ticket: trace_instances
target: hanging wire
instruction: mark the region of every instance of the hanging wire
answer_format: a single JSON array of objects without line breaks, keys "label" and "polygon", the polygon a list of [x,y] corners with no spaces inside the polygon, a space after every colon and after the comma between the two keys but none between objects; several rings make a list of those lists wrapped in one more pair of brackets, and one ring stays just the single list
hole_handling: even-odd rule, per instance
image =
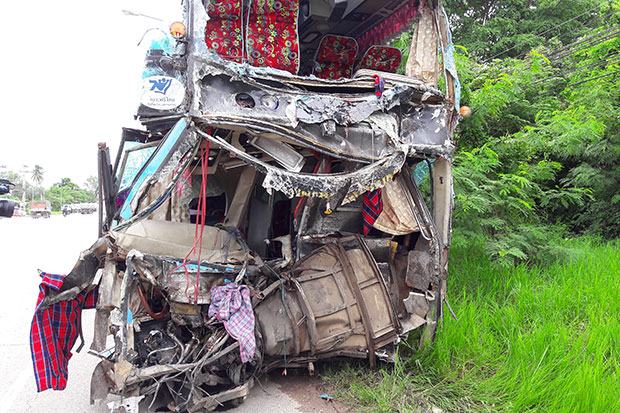
[{"label": "hanging wire", "polygon": [[592,29],[593,33],[585,37],[581,38],[574,42],[565,46],[561,47],[560,49],[556,50],[554,54],[549,56],[549,60],[550,59],[554,60],[562,57],[562,54],[567,52],[577,47],[582,44],[591,42],[595,38],[606,35],[610,33],[614,30],[620,27],[620,24],[615,26],[609,27],[599,32],[598,30],[607,26],[604,24]]},{"label": "hanging wire", "polygon": [[[591,23],[595,21],[604,20],[610,17],[615,14],[620,13],[620,8],[609,13],[604,16],[599,16],[593,19],[587,23],[581,26],[585,28],[589,28],[591,31],[595,31],[606,26],[606,23],[596,27],[592,28],[590,26]],[[543,46],[551,42],[556,39],[560,36],[568,33],[562,33],[547,40],[540,45]],[[520,59],[531,51],[531,49],[527,49],[513,58],[515,59]],[[487,59],[489,60],[483,61],[483,63],[488,63],[491,59]],[[571,44],[575,44],[575,42]],[[563,48],[559,49],[562,50]]]},{"label": "hanging wire", "polygon": [[590,82],[593,80],[595,80],[603,78],[614,75],[620,73],[620,70],[617,70],[617,71],[594,77],[581,81],[567,85],[565,88],[575,87],[575,86]]},{"label": "hanging wire", "polygon": [[[557,88],[555,88],[543,93],[537,94],[537,96],[544,96],[548,95],[571,88],[578,86],[583,85],[592,81],[608,77],[614,75],[619,74],[620,70],[598,76],[593,77],[588,79],[570,84]],[[607,82],[599,82],[595,84],[605,83]]]},{"label": "hanging wire", "polygon": [[532,85],[559,78],[565,78],[566,75],[573,73],[582,71],[589,68],[603,67],[607,64],[612,64],[618,62],[620,59],[620,52],[613,54],[606,59],[593,59],[587,60],[585,65],[575,67],[569,70],[562,71],[561,73],[537,80],[531,83]]},{"label": "hanging wire", "polygon": [[[612,11],[604,16],[600,17],[600,16],[583,25],[583,27],[588,27],[593,22],[597,20],[604,19],[613,15],[620,12],[620,8]],[[562,76],[560,75],[553,75],[546,78],[540,79],[536,81],[529,85],[524,86],[524,89],[528,89],[533,84],[540,83],[552,79],[557,78]],[[518,59],[530,51],[527,49],[514,59]],[[595,59],[590,59],[585,61],[589,63],[594,61],[599,62],[604,59],[600,59],[594,60]],[[522,69],[526,70],[532,67],[532,63],[531,62]],[[598,30],[606,25],[602,25],[592,29],[593,30]],[[600,43],[593,44],[588,47],[597,46],[595,45]],[[555,36],[554,38],[548,40],[548,42],[559,36]],[[600,36],[600,33],[599,33],[593,36]],[[578,70],[579,69],[575,69],[567,73]],[[558,61],[561,59],[556,59],[554,60]],[[578,42],[574,42],[573,45],[577,43]],[[613,30],[613,28],[610,29]]]},{"label": "hanging wire", "polygon": [[[548,33],[561,27],[595,10],[600,8],[603,4],[600,4],[578,15],[555,26],[542,32],[536,34],[534,35],[538,37]],[[528,39],[528,40],[518,43],[507,49],[494,55],[487,59],[482,62],[487,63],[496,58],[522,45],[531,40],[532,39]]]},{"label": "hanging wire", "polygon": [[[616,30],[620,25],[615,25],[607,29],[584,38],[570,44],[560,49],[550,56],[549,59],[559,64],[563,60],[578,53],[596,46],[606,41],[612,40],[620,35],[620,30]],[[555,74],[535,81],[522,87],[525,91],[533,85],[557,78],[562,78],[569,74],[581,71],[591,67],[603,66],[617,62],[619,53],[613,53],[611,55],[599,58],[592,58],[576,64],[580,66],[573,66],[559,74]],[[614,72],[603,75],[594,77],[568,85],[564,87],[555,88],[549,91],[537,94],[540,96],[548,95],[564,89],[574,87],[602,78],[617,74]],[[588,24],[596,20],[604,19],[615,14],[620,12],[620,8],[612,11],[604,16],[591,20]],[[592,29],[597,30],[606,26],[602,25]],[[531,63],[523,68],[525,69],[531,68]]]},{"label": "hanging wire", "polygon": [[614,32],[602,37],[590,41],[580,47],[572,49],[565,53],[560,55],[548,58],[551,60],[557,60],[573,55],[590,48],[598,45],[606,41],[614,39],[620,35],[620,29]]},{"label": "hanging wire", "polygon": [[[206,187],[208,171],[208,158],[210,141],[206,140],[206,149],[205,146],[205,140],[201,141],[201,161],[202,179],[199,200],[197,209],[199,213],[196,220],[194,244],[184,259],[182,263],[172,270],[169,275],[169,280],[171,284],[179,284],[172,280],[172,274],[179,269],[184,269],[186,277],[186,284],[185,295],[189,302],[197,303],[199,294],[200,276],[200,256],[202,248],[203,235],[206,217]],[[190,261],[190,256],[195,253],[197,246],[199,248],[197,259],[198,264],[197,269],[196,282],[194,286],[194,298],[190,297],[188,293],[191,284],[189,271],[187,267]]]}]

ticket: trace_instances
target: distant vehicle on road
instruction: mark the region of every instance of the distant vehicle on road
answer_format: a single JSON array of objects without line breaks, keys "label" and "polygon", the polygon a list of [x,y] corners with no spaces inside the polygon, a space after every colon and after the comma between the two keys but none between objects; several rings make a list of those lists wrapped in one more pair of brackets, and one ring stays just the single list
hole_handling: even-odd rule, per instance
[{"label": "distant vehicle on road", "polygon": [[30,214],[32,217],[34,219],[42,217],[45,218],[51,218],[51,206],[50,201],[46,200],[47,201],[30,201]]},{"label": "distant vehicle on road", "polygon": [[25,203],[19,202],[15,202],[15,205],[13,213],[13,217],[22,217],[27,216],[25,205]]},{"label": "distant vehicle on road", "polygon": [[97,204],[95,203],[82,203],[77,205],[79,205],[79,212],[82,214],[90,214],[94,213],[97,209]]},{"label": "distant vehicle on road", "polygon": [[95,212],[97,209],[97,203],[75,203],[73,204],[67,204],[63,205],[61,209],[64,217],[72,213],[90,214]]}]

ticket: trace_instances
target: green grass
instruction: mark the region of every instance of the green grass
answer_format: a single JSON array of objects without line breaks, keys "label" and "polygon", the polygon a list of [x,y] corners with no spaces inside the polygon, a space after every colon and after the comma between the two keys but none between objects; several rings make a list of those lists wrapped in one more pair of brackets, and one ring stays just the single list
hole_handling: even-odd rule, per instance
[{"label": "green grass", "polygon": [[372,371],[362,364],[344,364],[329,368],[324,377],[339,388],[338,396],[352,403],[360,410],[388,412],[399,411],[428,411],[432,406],[448,411],[620,412],[620,244],[616,242],[606,244],[584,239],[566,241],[566,248],[577,251],[570,260],[552,265],[529,267],[524,265],[508,269],[495,266],[484,257],[482,244],[472,245],[457,237],[451,252],[449,287],[449,300],[460,322],[447,315],[433,345],[418,352],[400,345],[401,357],[394,366],[384,366],[380,371]]}]

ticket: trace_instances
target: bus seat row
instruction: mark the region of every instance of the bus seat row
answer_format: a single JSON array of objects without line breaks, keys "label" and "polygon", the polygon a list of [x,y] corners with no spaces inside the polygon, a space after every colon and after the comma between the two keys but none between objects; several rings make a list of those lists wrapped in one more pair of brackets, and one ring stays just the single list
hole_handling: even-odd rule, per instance
[{"label": "bus seat row", "polygon": [[[252,0],[244,7],[242,0],[204,0],[209,18],[206,25],[205,40],[208,48],[214,51],[222,58],[239,63],[246,62],[254,66],[275,68],[295,74],[299,71],[300,61],[298,27],[299,0]],[[350,37],[333,35],[328,34],[322,37],[315,55],[315,63],[314,75],[323,79],[351,78],[355,69],[369,69],[395,73],[400,64],[401,54],[399,49],[392,47],[375,45],[368,48],[360,60],[356,62],[358,47],[356,40]]]}]

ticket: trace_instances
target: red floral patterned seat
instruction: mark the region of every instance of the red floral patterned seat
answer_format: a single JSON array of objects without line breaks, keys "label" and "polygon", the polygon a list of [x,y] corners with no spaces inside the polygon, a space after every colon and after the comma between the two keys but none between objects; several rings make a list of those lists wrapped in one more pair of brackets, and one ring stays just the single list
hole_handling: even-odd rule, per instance
[{"label": "red floral patterned seat", "polygon": [[299,0],[251,0],[246,36],[247,57],[249,63],[255,66],[265,66],[288,71],[295,75],[299,69],[299,59],[298,20]]},{"label": "red floral patterned seat", "polygon": [[358,46],[356,40],[350,37],[331,35],[325,35],[321,41],[314,60],[319,64],[314,73],[318,78],[329,79],[350,78],[352,75],[353,65],[358,52]]},{"label": "red floral patterned seat", "polygon": [[241,63],[245,57],[243,43],[243,9],[241,0],[204,0],[208,3],[207,8],[207,12],[210,18],[207,23],[205,33],[205,40],[208,48],[213,50],[223,58]]},{"label": "red floral patterned seat", "polygon": [[369,69],[386,72],[395,73],[400,65],[402,58],[401,52],[398,48],[385,46],[374,45],[368,48],[358,65],[357,69]]}]

